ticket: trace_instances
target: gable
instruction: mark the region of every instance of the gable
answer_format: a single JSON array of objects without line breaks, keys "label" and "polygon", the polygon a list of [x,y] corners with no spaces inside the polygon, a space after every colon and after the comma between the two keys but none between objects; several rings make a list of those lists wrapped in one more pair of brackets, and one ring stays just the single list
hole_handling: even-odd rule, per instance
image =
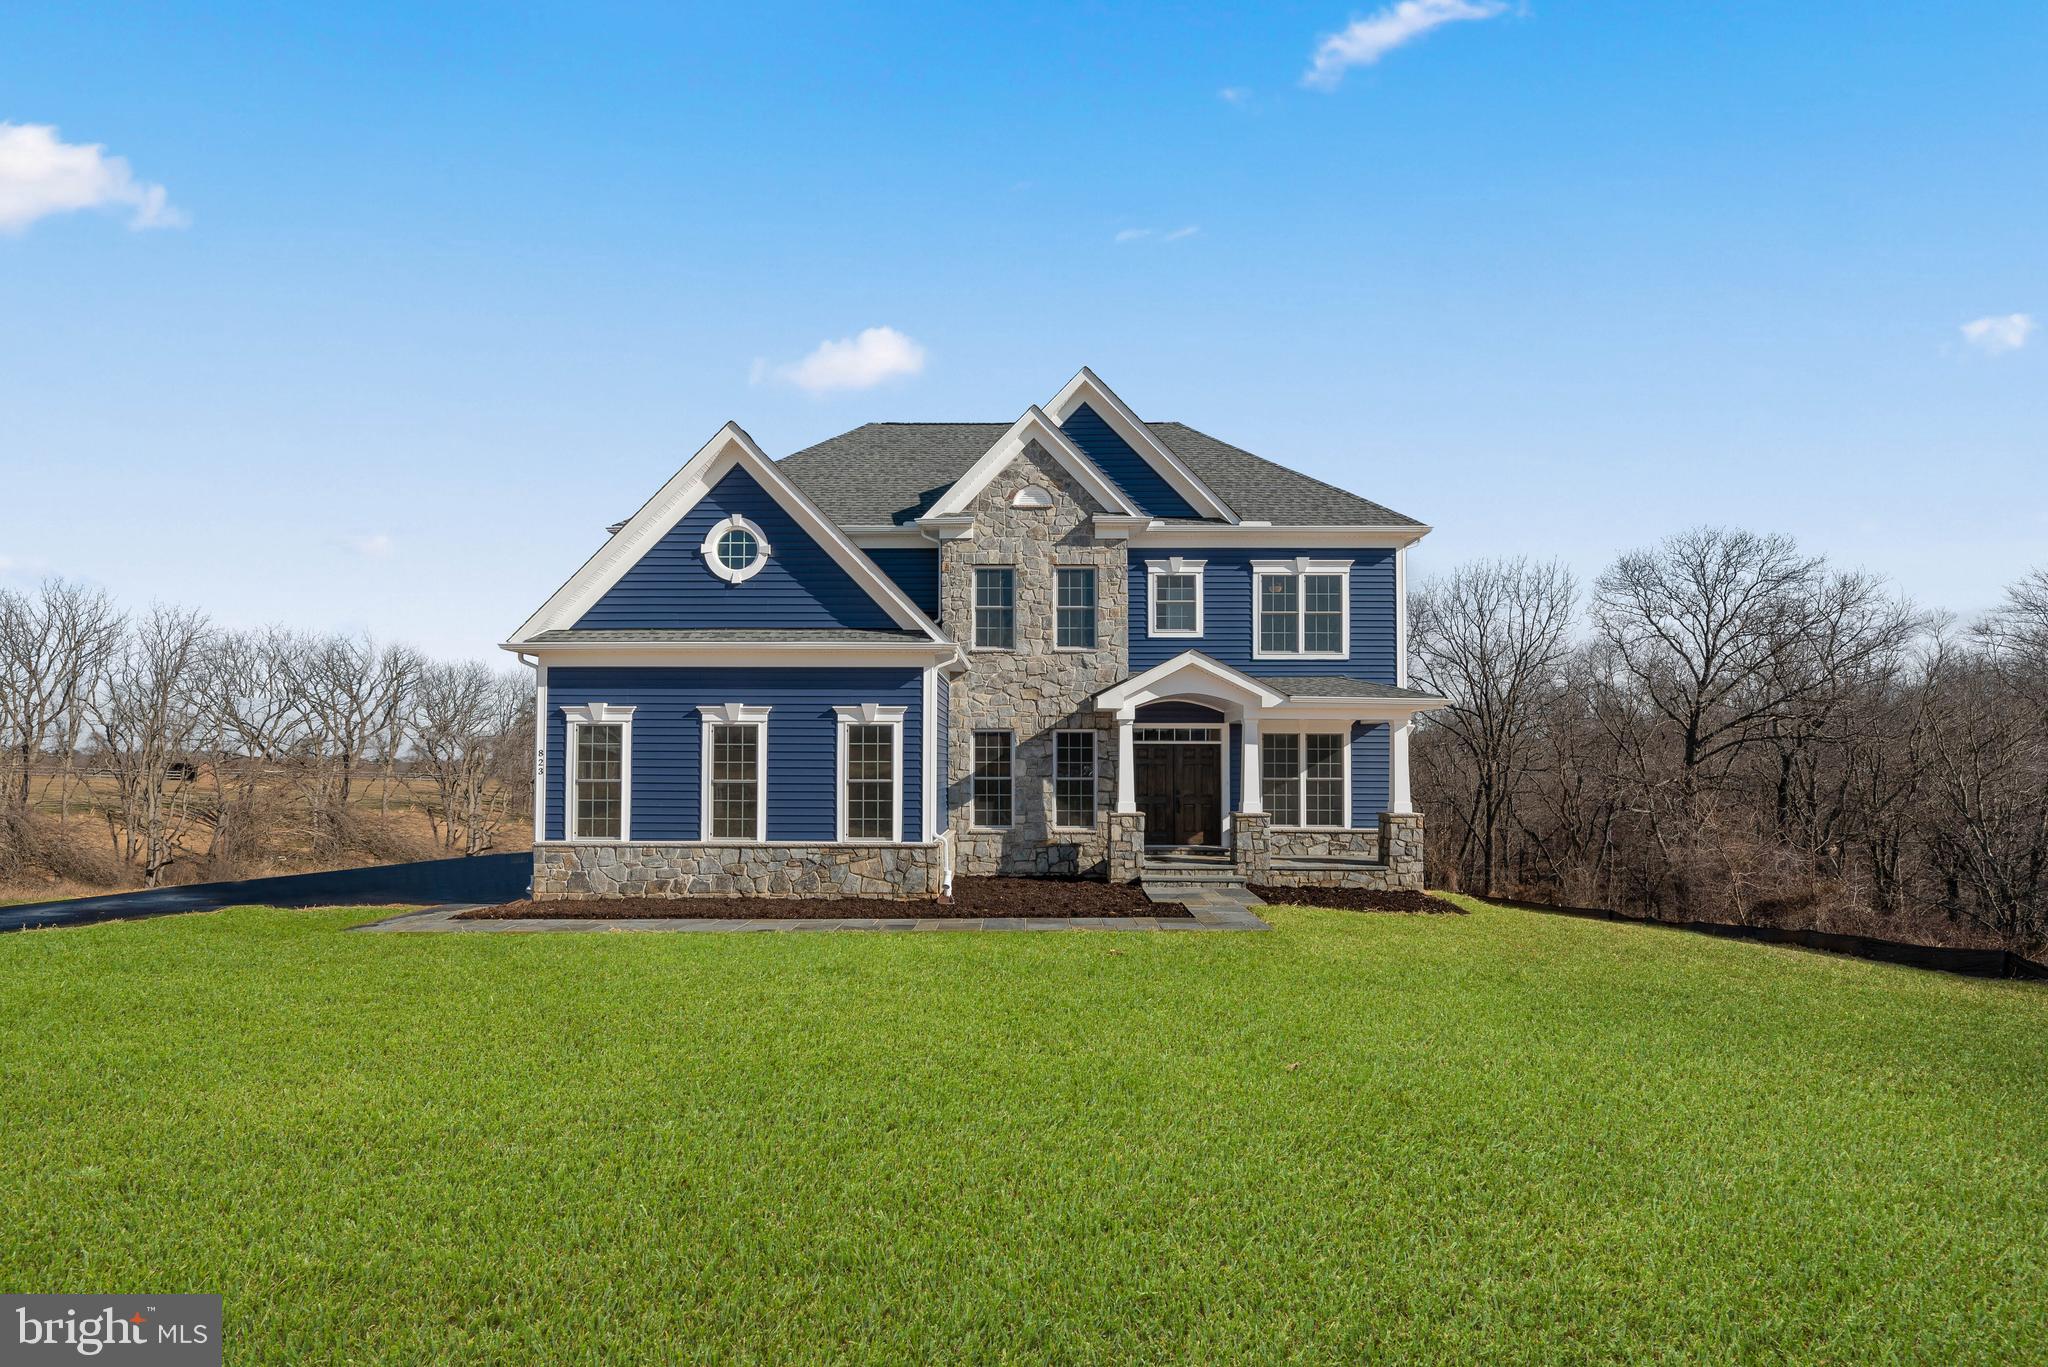
[{"label": "gable", "polygon": [[1202,515],[1090,405],[1084,402],[1060,424],[1063,431],[1089,458],[1123,490],[1142,513],[1159,518],[1196,519]]},{"label": "gable", "polygon": [[[576,629],[745,628],[831,628],[893,629],[899,625],[881,603],[859,585],[750,472],[736,465],[608,587],[574,624]],[[700,549],[711,527],[730,516],[745,517],[761,528],[771,549],[763,569],[740,584],[730,583],[713,574]]]}]

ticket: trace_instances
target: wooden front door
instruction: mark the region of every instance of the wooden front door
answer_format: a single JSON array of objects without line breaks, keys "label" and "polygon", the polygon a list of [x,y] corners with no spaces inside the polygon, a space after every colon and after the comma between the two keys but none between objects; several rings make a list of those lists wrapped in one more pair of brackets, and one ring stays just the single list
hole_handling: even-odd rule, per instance
[{"label": "wooden front door", "polygon": [[1142,743],[1134,746],[1136,798],[1145,818],[1145,843],[1151,846],[1222,845],[1221,746],[1214,743]]}]

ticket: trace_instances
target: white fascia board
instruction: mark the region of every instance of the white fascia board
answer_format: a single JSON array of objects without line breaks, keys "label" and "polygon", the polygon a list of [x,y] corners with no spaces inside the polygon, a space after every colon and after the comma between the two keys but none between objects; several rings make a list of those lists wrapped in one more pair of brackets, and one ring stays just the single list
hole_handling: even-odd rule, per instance
[{"label": "white fascia board", "polygon": [[1086,366],[1044,407],[1056,422],[1063,423],[1084,403],[1093,408],[1125,442],[1131,445],[1198,513],[1234,524],[1240,519],[1216,493],[1162,443],[1113,391]]},{"label": "white fascia board", "polygon": [[752,641],[744,642],[639,642],[506,644],[500,648],[538,653],[550,667],[633,666],[732,667],[888,667],[939,664],[942,668],[959,657],[959,648],[953,642],[907,642],[900,645],[822,642],[778,643]]},{"label": "white fascia board", "polygon": [[1251,524],[1225,525],[1163,522],[1155,519],[1144,529],[1133,534],[1127,543],[1134,547],[1189,548],[1235,547],[1400,548],[1417,542],[1432,529],[1423,523],[1388,527]]},{"label": "white fascia board", "polygon": [[1103,691],[1097,698],[1098,711],[1120,711],[1160,697],[1185,695],[1219,697],[1241,706],[1279,707],[1286,697],[1261,681],[1197,651],[1189,650]]},{"label": "white fascia board", "polygon": [[1037,440],[1071,476],[1075,478],[1106,511],[1134,517],[1143,516],[1118,486],[1076,446],[1042,409],[1033,404],[940,499],[919,522],[932,521],[965,514],[973,501],[1000,470],[1014,460],[1031,440]]},{"label": "white fascia board", "polygon": [[905,526],[890,524],[869,526],[865,525],[847,526],[842,529],[855,544],[865,550],[877,548],[922,548],[931,546],[932,536],[915,524]]},{"label": "white fascia board", "polygon": [[569,628],[732,469],[745,468],[836,563],[905,629],[922,631],[934,641],[945,640],[938,628],[852,540],[785,477],[746,432],[729,421],[573,575],[513,636],[516,644],[544,631]]},{"label": "white fascia board", "polygon": [[1449,706],[1448,700],[1439,698],[1423,699],[1349,699],[1303,695],[1288,698],[1285,702],[1268,710],[1271,717],[1290,720],[1349,720],[1405,724],[1416,715]]}]

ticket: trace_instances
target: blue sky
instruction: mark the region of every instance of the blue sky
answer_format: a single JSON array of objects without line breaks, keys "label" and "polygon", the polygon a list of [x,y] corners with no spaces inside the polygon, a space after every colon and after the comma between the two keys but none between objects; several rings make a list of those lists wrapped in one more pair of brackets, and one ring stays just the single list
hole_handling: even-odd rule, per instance
[{"label": "blue sky", "polygon": [[[1699,520],[1785,531],[1932,604],[1972,612],[2048,551],[2048,334],[2048,112],[2048,10],[2034,4],[1717,6],[1414,0],[1397,13],[1327,4],[821,9],[556,7],[15,7],[0,46],[0,123],[14,124],[14,195],[0,175],[0,584],[56,573],[103,584],[131,605],[158,598],[203,606],[225,623],[363,629],[455,655],[489,650],[728,417],[778,455],[873,418],[1009,420],[1089,363],[1145,417],[1185,421],[1434,523],[1418,573],[1481,554],[1561,555],[1588,580],[1618,550]],[[823,343],[887,327],[922,364],[867,386],[807,390],[799,364]],[[1322,42],[1344,34],[1319,83],[1303,84]]]}]

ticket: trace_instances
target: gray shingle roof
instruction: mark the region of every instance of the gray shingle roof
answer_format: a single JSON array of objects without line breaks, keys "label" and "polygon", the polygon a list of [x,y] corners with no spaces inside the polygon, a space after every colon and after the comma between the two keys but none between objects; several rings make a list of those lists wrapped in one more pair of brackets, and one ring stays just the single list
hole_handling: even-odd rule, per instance
[{"label": "gray shingle roof", "polygon": [[1364,698],[1398,700],[1426,700],[1437,696],[1426,692],[1341,676],[1254,676],[1277,691],[1292,697]]},{"label": "gray shingle roof", "polygon": [[[843,526],[908,524],[927,510],[1008,429],[1009,423],[870,423],[785,457],[778,466],[830,517]],[[1178,422],[1147,423],[1153,434],[1243,519],[1289,525],[1409,526],[1414,520],[1359,496],[1250,453]]]},{"label": "gray shingle roof", "polygon": [[922,632],[879,629],[835,628],[696,628],[692,629],[557,629],[540,633],[530,638],[531,643],[563,644],[734,642],[794,642],[927,643],[930,639]]}]

